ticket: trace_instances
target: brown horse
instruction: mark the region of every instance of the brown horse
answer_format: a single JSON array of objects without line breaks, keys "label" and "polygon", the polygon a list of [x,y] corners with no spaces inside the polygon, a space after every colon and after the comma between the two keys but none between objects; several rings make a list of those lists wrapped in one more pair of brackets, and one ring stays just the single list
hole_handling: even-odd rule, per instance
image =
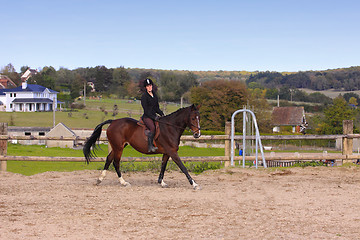
[{"label": "brown horse", "polygon": [[[84,155],[88,164],[91,158],[94,158],[94,151],[96,147],[96,143],[99,139],[101,134],[103,125],[110,124],[106,132],[109,144],[111,145],[112,150],[107,157],[105,165],[101,175],[96,183],[100,184],[106,175],[106,172],[112,162],[119,178],[120,183],[125,186],[131,185],[123,179],[119,168],[121,156],[124,148],[129,144],[138,151],[144,154],[163,154],[162,160],[161,171],[157,182],[163,187],[167,186],[163,179],[169,157],[173,160],[185,175],[195,190],[201,189],[200,187],[191,177],[182,162],[177,152],[179,148],[180,138],[187,126],[193,133],[194,138],[199,138],[201,134],[200,129],[200,117],[198,109],[194,104],[190,106],[185,108],[182,108],[166,116],[162,117],[158,120],[160,131],[159,137],[155,139],[155,143],[158,148],[155,153],[148,153],[148,147],[147,140],[144,136],[144,131],[143,127],[139,126],[137,120],[130,118],[123,118],[115,120],[107,120],[97,126],[92,134],[85,144],[83,150]],[[93,152],[90,151],[92,147]]]}]

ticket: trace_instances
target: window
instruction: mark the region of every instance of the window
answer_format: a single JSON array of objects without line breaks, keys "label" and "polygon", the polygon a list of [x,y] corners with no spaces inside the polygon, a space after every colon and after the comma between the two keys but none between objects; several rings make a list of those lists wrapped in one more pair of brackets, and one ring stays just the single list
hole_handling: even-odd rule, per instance
[{"label": "window", "polygon": [[25,136],[30,136],[31,134],[31,132],[25,132]]},{"label": "window", "polygon": [[[45,140],[39,140],[39,144],[42,145],[46,144],[45,143]],[[45,132],[39,132],[39,136],[45,136]]]},{"label": "window", "polygon": [[13,104],[10,104],[10,108],[12,109],[13,108]]},{"label": "window", "polygon": [[10,93],[10,97],[12,97],[12,93]]},{"label": "window", "polygon": [[14,93],[14,97],[16,97],[16,93]]}]

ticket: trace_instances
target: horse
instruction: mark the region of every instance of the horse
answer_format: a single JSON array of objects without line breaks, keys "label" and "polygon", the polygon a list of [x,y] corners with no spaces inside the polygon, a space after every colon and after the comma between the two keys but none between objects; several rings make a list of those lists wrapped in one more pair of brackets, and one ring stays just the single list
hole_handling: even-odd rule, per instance
[{"label": "horse", "polygon": [[144,134],[144,128],[137,123],[140,122],[132,118],[122,118],[114,120],[107,120],[96,126],[92,134],[84,144],[83,151],[86,161],[89,165],[90,160],[96,157],[95,152],[97,147],[96,143],[99,139],[104,125],[110,124],[106,132],[108,141],[112,149],[106,159],[105,165],[101,174],[97,181],[98,186],[106,176],[106,172],[112,162],[117,174],[120,184],[124,186],[130,186],[130,184],[124,180],[119,169],[121,157],[124,149],[127,145],[131,145],[136,150],[144,154],[163,154],[162,158],[161,169],[158,179],[158,183],[163,187],[167,187],[167,184],[163,180],[168,160],[171,157],[187,178],[194,190],[200,190],[201,188],[192,178],[178,155],[178,151],[180,142],[180,138],[187,126],[192,132],[194,138],[199,138],[201,135],[199,107],[196,107],[194,104],[188,107],[181,108],[171,114],[161,117],[157,120],[160,132],[158,136],[155,140],[155,144],[158,148],[155,152],[149,153],[148,148],[147,139]]}]

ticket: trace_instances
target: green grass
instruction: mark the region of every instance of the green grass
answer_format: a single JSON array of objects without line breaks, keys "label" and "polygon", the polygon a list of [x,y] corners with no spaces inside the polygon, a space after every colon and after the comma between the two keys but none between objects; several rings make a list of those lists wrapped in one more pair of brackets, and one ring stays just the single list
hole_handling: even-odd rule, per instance
[{"label": "green grass", "polygon": [[[7,155],[12,156],[51,156],[74,157],[83,157],[82,149],[78,149],[60,148],[58,147],[48,148],[44,145],[30,145],[12,144],[8,143]],[[178,152],[180,157],[191,156],[224,156],[224,149],[220,148],[198,148],[187,146],[181,146]],[[122,157],[143,157],[148,155],[146,155],[138,152],[130,146],[127,146],[124,151]],[[106,157],[108,153],[107,151],[108,147],[106,144],[102,144],[99,146],[102,150],[96,151],[97,157]],[[160,155],[151,155],[154,156],[162,156]]]},{"label": "green grass", "polygon": [[[141,116],[143,111],[140,104],[140,101],[134,101],[130,103],[126,100],[116,99],[103,99],[101,100],[86,100],[86,109],[82,109],[71,112],[65,111],[57,111],[55,114],[55,124],[62,123],[71,128],[93,128],[102,121],[109,119],[115,119],[125,117],[131,117],[138,120]],[[53,127],[53,112],[0,112],[0,122],[7,122],[9,126],[46,127]],[[181,107],[177,104],[167,104],[165,113],[168,114],[175,111]],[[115,103],[118,107],[118,114],[113,117],[113,110]],[[100,110],[100,108],[104,109],[108,114]],[[159,105],[164,109],[163,103]]]},{"label": "green grass", "polygon": [[[283,153],[296,153],[294,152],[303,153],[321,153],[324,151],[322,150],[303,150],[300,149],[296,150],[264,150],[265,153],[275,152],[276,154],[276,152]],[[341,153],[341,150],[327,150],[328,153]]]},{"label": "green grass", "polygon": [[23,175],[30,176],[36,174],[50,171],[67,172],[79,170],[87,170],[85,169],[94,170],[103,168],[104,164],[99,162],[89,164],[78,162],[47,162],[27,161],[7,161],[7,171],[9,172],[18,173]]},{"label": "green grass", "polygon": [[[7,171],[15,173],[19,173],[25,175],[32,175],[48,171],[71,171],[88,169],[92,170],[103,169],[104,163],[100,162],[93,162],[87,165],[84,158],[84,162],[53,162],[31,161],[7,161]],[[49,148],[39,145],[31,145],[9,144],[8,145],[7,155],[12,156],[51,156],[74,157],[83,157],[82,149],[77,150],[65,148]],[[180,147],[179,152],[180,157],[185,156],[224,156],[224,149],[220,148],[197,148],[186,146]],[[160,161],[153,162],[122,162],[121,167],[122,171],[138,171],[151,170],[160,171]],[[189,170],[196,173],[204,170],[205,169],[211,169],[219,165],[216,163],[190,163],[185,163]],[[130,146],[127,146],[123,153],[123,157],[142,157],[147,155],[139,153]],[[98,157],[107,157],[107,145],[101,144],[100,146],[102,150],[96,152]],[[169,163],[168,169],[178,169],[171,160]],[[154,156],[162,156],[160,155],[151,155]]]}]

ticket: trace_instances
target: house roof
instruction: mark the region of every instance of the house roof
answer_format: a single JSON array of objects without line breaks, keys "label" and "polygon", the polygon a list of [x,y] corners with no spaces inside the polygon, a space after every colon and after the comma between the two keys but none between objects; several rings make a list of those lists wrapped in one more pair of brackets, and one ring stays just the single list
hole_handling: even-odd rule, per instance
[{"label": "house roof", "polygon": [[303,116],[305,115],[304,108],[305,107],[275,107],[273,108],[272,117],[272,124],[278,126],[283,125],[288,125],[295,126],[299,125],[303,123]]},{"label": "house roof", "polygon": [[56,93],[58,92],[51,89],[44,87],[40,85],[34,84],[27,84],[27,86],[24,90],[21,86],[15,88],[9,89],[0,89],[0,93],[9,92],[42,92],[46,90],[44,89],[48,89],[51,93]]},{"label": "house roof", "polygon": [[49,127],[22,127],[12,126],[8,126],[8,132],[23,132],[27,131],[40,132],[47,132],[51,130],[51,128]]},{"label": "house roof", "polygon": [[27,81],[32,75],[36,75],[38,73],[36,69],[29,69],[31,68],[27,69],[21,77],[22,82]]},{"label": "house roof", "polygon": [[72,131],[72,130],[62,123],[59,123],[47,133],[46,136],[51,137],[57,137],[61,136],[66,137],[72,137],[77,135]]},{"label": "house roof", "polygon": [[8,76],[4,75],[1,75],[0,73],[0,86],[3,90],[4,89],[11,87],[16,87],[16,85]]},{"label": "house roof", "polygon": [[53,100],[46,98],[17,98],[13,100],[12,103],[53,103]]}]

